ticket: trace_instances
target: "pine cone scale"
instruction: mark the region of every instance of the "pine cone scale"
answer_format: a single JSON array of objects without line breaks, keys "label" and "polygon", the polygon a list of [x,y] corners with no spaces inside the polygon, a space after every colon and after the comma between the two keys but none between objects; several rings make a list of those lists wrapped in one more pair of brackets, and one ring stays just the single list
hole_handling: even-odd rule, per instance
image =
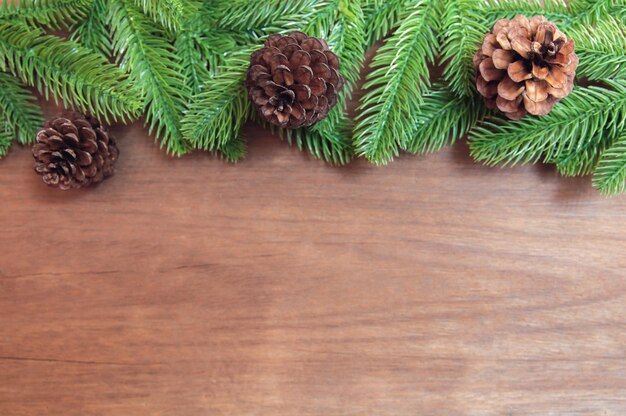
[{"label": "pine cone scale", "polygon": [[328,44],[321,39],[312,38],[301,32],[295,32],[286,36],[272,35],[267,39],[264,48],[252,54],[246,81],[250,99],[256,107],[258,112],[266,121],[284,128],[296,128],[309,126],[325,117],[332,106],[337,103],[337,95],[345,82],[339,72],[339,58],[328,49]]},{"label": "pine cone scale", "polygon": [[59,117],[50,121],[37,133],[37,142],[32,149],[35,160],[35,172],[42,176],[43,181],[49,186],[65,190],[82,187],[97,183],[113,174],[113,163],[117,160],[119,152],[115,142],[102,127],[98,121],[91,117],[87,118],[78,113],[70,113],[63,117]]},{"label": "pine cone scale", "polygon": [[494,26],[491,33],[486,35],[480,50],[474,55],[474,63],[478,70],[476,85],[478,92],[484,97],[486,105],[491,108],[496,107],[510,118],[518,119],[528,113],[540,116],[549,113],[556,102],[568,95],[572,90],[578,58],[574,52],[574,42],[558,30],[556,26],[541,16],[535,16],[530,19],[520,15],[511,20],[501,19]]}]

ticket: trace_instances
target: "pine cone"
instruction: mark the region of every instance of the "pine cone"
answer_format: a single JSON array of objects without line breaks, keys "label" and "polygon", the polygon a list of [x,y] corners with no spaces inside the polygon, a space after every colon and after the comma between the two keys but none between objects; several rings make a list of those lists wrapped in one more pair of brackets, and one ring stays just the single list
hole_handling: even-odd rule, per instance
[{"label": "pine cone", "polygon": [[253,53],[247,75],[246,85],[251,100],[255,105],[260,115],[267,121],[280,127],[293,129],[309,126],[325,118],[330,110],[337,102],[337,95],[343,87],[344,79],[339,73],[339,61],[337,56],[328,49],[328,44],[323,40],[308,36],[301,32],[294,32],[286,36],[273,34],[266,40],[264,48]]},{"label": "pine cone", "polygon": [[474,57],[474,64],[478,69],[477,88],[489,108],[497,108],[506,114],[508,118],[516,120],[522,118],[528,113],[538,116],[546,115],[551,111],[555,103],[572,92],[575,73],[579,60],[574,51],[574,41],[570,40],[543,16],[535,16],[530,19],[520,15],[511,20],[501,19],[495,24],[492,31],[485,37],[481,48]]},{"label": "pine cone", "polygon": [[44,127],[37,133],[37,141],[32,150],[35,161],[35,171],[43,177],[43,181],[49,186],[66,190],[74,188],[79,188],[98,183],[114,173],[113,165],[119,154],[115,141],[106,131],[95,118],[72,112],[48,121]]}]

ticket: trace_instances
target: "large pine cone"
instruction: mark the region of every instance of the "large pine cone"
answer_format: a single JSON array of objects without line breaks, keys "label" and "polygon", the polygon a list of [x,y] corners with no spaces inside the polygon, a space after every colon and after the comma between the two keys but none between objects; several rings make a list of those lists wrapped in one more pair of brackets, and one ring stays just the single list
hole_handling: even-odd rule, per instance
[{"label": "large pine cone", "polygon": [[48,121],[44,127],[37,133],[37,141],[32,150],[35,161],[35,171],[43,177],[43,181],[49,186],[65,190],[83,187],[100,182],[114,173],[113,165],[119,154],[115,141],[106,131],[95,118],[72,112]]},{"label": "large pine cone", "polygon": [[495,24],[492,31],[485,37],[481,48],[474,57],[474,64],[478,68],[477,89],[484,98],[488,107],[500,109],[510,119],[520,119],[528,113],[538,116],[546,115],[551,111],[555,103],[572,92],[575,73],[579,60],[574,51],[574,41],[570,40],[543,16],[535,16],[530,19],[520,15],[511,20],[501,19]]},{"label": "large pine cone", "polygon": [[339,73],[339,61],[337,56],[329,50],[328,45],[324,40],[308,36],[301,32],[294,32],[286,36],[273,34],[266,40],[264,48],[253,53],[247,75],[246,85],[251,99],[260,115],[267,121],[280,127],[292,129],[309,126],[323,119],[337,102],[337,95],[344,85],[344,79]]}]

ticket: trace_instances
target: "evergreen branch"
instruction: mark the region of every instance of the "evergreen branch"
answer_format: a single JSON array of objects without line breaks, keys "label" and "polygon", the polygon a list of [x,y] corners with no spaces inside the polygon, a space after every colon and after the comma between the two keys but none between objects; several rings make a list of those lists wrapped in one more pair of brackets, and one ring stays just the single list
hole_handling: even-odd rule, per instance
[{"label": "evergreen branch", "polygon": [[359,154],[364,156],[376,164],[386,164],[398,154],[398,144],[406,141],[411,128],[411,118],[418,110],[423,100],[421,95],[429,86],[429,70],[428,65],[434,62],[437,51],[436,31],[440,13],[440,2],[436,0],[419,0],[411,6],[410,13],[403,21],[395,33],[379,50],[372,64],[372,70],[364,87],[371,90],[361,99],[360,112],[355,130],[355,143]]},{"label": "evergreen branch", "polygon": [[591,80],[601,80],[607,78],[626,79],[626,24],[610,16],[606,16],[603,20],[597,22],[593,30],[586,26],[570,29],[569,34],[571,38],[575,40],[576,52],[580,59],[580,64],[577,70],[577,76],[586,77]]},{"label": "evergreen branch", "polygon": [[605,81],[612,89],[596,87],[577,88],[565,99],[554,107],[551,113],[542,117],[528,117],[522,120],[513,122],[500,119],[487,122],[473,130],[470,136],[470,147],[472,155],[475,159],[489,165],[503,164],[508,165],[538,161],[542,157],[549,162],[554,162],[571,152],[581,148],[591,141],[601,144],[603,133],[623,129],[626,122],[626,80],[614,81]]},{"label": "evergreen branch", "polygon": [[303,21],[309,21],[317,17],[317,13],[320,8],[326,5],[326,0],[258,0],[254,1],[244,0],[226,0],[226,5],[221,7],[217,6],[217,10],[222,10],[217,27],[238,32],[255,31],[260,37],[264,34],[298,29]]},{"label": "evergreen branch", "polygon": [[576,147],[565,150],[560,154],[556,160],[549,162],[555,162],[557,169],[562,176],[577,176],[591,174],[596,167],[600,154],[614,142],[616,136],[615,132],[609,131],[604,131],[591,137],[587,140],[582,142]]},{"label": "evergreen branch", "polygon": [[[345,139],[347,137],[336,130],[331,130],[327,133],[323,134],[313,129],[304,129],[290,130],[278,129],[278,133],[281,138],[287,140],[290,145],[296,145],[299,150],[306,150],[314,157],[335,165],[344,165],[350,161],[353,153],[350,141]],[[270,128],[275,132],[276,128]]]},{"label": "evergreen branch", "polygon": [[244,158],[246,154],[247,150],[246,142],[245,141],[241,134],[240,135],[229,141],[219,147],[219,154],[221,158],[229,162],[234,163]]},{"label": "evergreen branch", "polygon": [[203,56],[203,44],[207,44],[200,33],[190,30],[184,29],[179,31],[174,46],[181,63],[182,73],[185,79],[185,83],[193,95],[202,92],[202,85],[209,79],[210,75],[207,63]]},{"label": "evergreen branch", "polygon": [[610,16],[612,16],[625,21],[626,17],[626,0],[571,0],[570,3],[571,12],[574,16],[573,20],[576,25],[594,25],[601,22]]},{"label": "evergreen branch", "polygon": [[[331,50],[338,56],[342,66],[339,70],[346,80],[343,90],[339,93],[338,104],[333,108],[325,119],[310,128],[313,132],[330,141],[329,145],[335,150],[325,152],[318,146],[314,148],[317,153],[316,157],[320,157],[320,153],[326,161],[337,164],[346,162],[350,159],[352,151],[351,146],[352,139],[351,134],[352,127],[348,122],[344,114],[346,107],[346,99],[349,98],[359,79],[365,52],[365,19],[360,3],[349,0],[339,0],[337,3],[336,16],[334,20],[334,26],[330,31],[328,42]],[[316,137],[311,137],[308,141],[313,144],[317,143]],[[327,31],[322,28],[321,32]]]},{"label": "evergreen branch", "polygon": [[572,24],[573,18],[568,9],[566,0],[484,0],[485,6],[482,10],[487,22],[493,23],[502,18],[512,18],[520,14],[530,17],[536,15],[543,15],[549,20],[554,22],[562,28],[566,27]]},{"label": "evergreen branch", "polygon": [[449,89],[440,84],[436,84],[431,90],[424,94],[424,101],[414,119],[413,131],[402,144],[403,150],[412,153],[428,153],[435,152],[465,136],[486,113],[482,100],[476,97],[459,97],[449,91]]},{"label": "evergreen branch", "polygon": [[181,127],[181,121],[186,102],[191,97],[177,59],[172,50],[172,46],[165,40],[163,30],[155,25],[133,4],[126,0],[110,0],[110,20],[112,27],[115,53],[124,56],[120,58],[120,67],[128,71],[131,79],[144,98],[144,108],[150,133],[161,139],[161,147],[165,146],[169,154],[180,155],[189,150],[184,142]]},{"label": "evergreen branch", "polygon": [[134,0],[134,3],[147,15],[155,22],[170,30],[177,31],[183,28],[183,22],[191,16],[196,16],[199,12],[202,6],[198,1],[194,0]]},{"label": "evergreen branch", "polygon": [[600,159],[593,177],[593,186],[605,195],[612,195],[622,193],[626,191],[626,133],[623,133],[616,141],[613,146],[604,151]]},{"label": "evergreen branch", "polygon": [[480,0],[446,0],[442,26],[442,41],[443,45],[442,59],[445,63],[443,77],[450,87],[451,91],[460,96],[469,96],[475,94],[475,88],[476,70],[472,58],[482,43],[485,33],[489,32],[490,28],[481,9]]},{"label": "evergreen branch", "polygon": [[85,19],[75,28],[71,36],[71,40],[75,41],[86,47],[99,52],[106,56],[112,55],[112,45],[107,21],[108,11],[106,0],[93,0],[93,1]]},{"label": "evergreen branch", "polygon": [[20,0],[18,4],[6,1],[0,3],[0,19],[7,20],[23,19],[31,25],[39,24],[56,28],[66,28],[70,27],[72,23],[85,17],[88,8],[93,0]]},{"label": "evergreen branch", "polygon": [[0,72],[0,115],[4,120],[5,123],[4,130],[8,132],[22,144],[34,142],[38,129],[42,126],[44,121],[42,112],[35,99],[29,91],[22,86],[16,78],[4,72]]},{"label": "evergreen branch", "polygon": [[62,38],[44,34],[41,30],[27,27],[23,22],[5,22],[0,24],[0,70],[9,70],[30,86],[34,86],[48,98],[51,94],[57,102],[60,98],[66,108],[73,107],[83,112],[87,112],[108,122],[112,119],[124,119],[135,116],[140,109],[140,105],[124,73],[114,65],[109,64],[103,56]]},{"label": "evergreen branch", "polygon": [[13,138],[14,137],[11,131],[6,128],[6,124],[0,124],[0,157],[5,157],[12,144]]},{"label": "evergreen branch", "polygon": [[228,147],[228,142],[240,139],[240,131],[242,126],[248,118],[251,111],[247,92],[244,85],[244,79],[249,63],[250,50],[242,50],[227,58],[219,73],[211,77],[205,85],[202,92],[193,97],[192,102],[182,122],[182,130],[185,138],[196,148],[214,152]]},{"label": "evergreen branch", "polygon": [[363,0],[363,8],[366,19],[366,46],[370,47],[396,29],[400,22],[404,14],[406,0]]}]

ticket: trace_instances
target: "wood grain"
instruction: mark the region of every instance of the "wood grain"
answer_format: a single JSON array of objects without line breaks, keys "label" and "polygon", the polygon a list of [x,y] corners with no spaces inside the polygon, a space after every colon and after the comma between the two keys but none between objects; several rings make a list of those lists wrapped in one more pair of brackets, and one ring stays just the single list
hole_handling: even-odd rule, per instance
[{"label": "wood grain", "polygon": [[404,156],[388,167],[376,168],[360,160],[346,168],[332,168],[315,161],[254,126],[248,126],[249,158],[233,167],[202,153],[171,160],[160,151],[139,124],[114,128],[122,153],[116,176],[93,190],[65,193],[47,189],[33,173],[29,149],[16,147],[0,165],[0,415],[120,415],[452,415],[626,415],[626,198],[604,199],[591,189],[588,178],[566,179],[542,166],[500,170],[472,164],[465,143],[428,157]]}]

